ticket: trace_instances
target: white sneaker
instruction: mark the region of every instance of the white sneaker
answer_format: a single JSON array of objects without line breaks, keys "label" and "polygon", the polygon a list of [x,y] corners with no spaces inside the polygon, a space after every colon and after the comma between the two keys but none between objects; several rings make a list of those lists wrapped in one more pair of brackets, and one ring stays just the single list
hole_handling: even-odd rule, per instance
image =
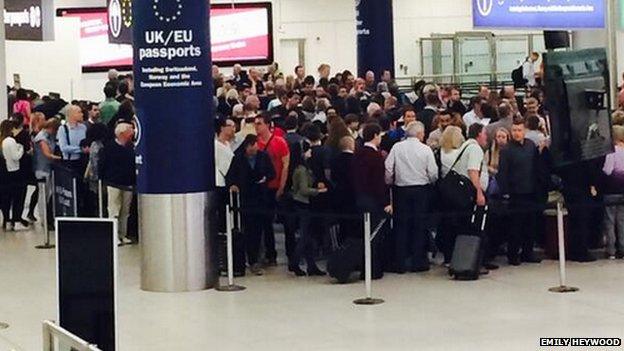
[{"label": "white sneaker", "polygon": [[118,246],[120,246],[129,245],[133,243],[132,241],[125,237],[124,237],[118,240]]}]

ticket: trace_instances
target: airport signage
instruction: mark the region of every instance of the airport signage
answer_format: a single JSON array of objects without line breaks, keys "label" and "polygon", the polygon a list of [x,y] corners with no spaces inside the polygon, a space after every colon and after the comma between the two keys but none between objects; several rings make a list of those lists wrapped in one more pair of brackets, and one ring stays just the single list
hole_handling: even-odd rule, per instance
[{"label": "airport signage", "polygon": [[606,6],[605,0],[472,0],[473,24],[475,28],[521,28],[544,29],[594,29],[605,28]]},{"label": "airport signage", "polygon": [[4,7],[5,36],[7,40],[38,41],[47,41],[54,40],[54,15],[53,0],[4,0]]},{"label": "airport signage", "polygon": [[210,43],[208,2],[204,0],[172,0],[167,2],[151,0],[134,0],[133,53],[137,123],[141,131],[141,138],[137,145],[138,190],[140,194],[181,194],[211,191],[214,187],[214,130]]}]

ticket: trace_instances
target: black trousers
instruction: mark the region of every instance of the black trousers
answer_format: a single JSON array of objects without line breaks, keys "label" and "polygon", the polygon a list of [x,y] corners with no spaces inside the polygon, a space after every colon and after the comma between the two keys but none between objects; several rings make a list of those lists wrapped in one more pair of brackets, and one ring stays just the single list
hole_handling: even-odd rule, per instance
[{"label": "black trousers", "polygon": [[273,212],[277,209],[278,205],[276,198],[276,190],[270,189],[266,193],[266,199],[265,197],[262,210],[271,212],[266,214],[262,214],[256,225],[259,225],[261,229],[261,234],[264,240],[265,258],[270,261],[276,260],[277,256],[274,231],[273,226],[275,219],[275,215]]},{"label": "black trousers", "polygon": [[259,257],[260,245],[262,238],[262,233],[263,229],[261,225],[263,220],[265,220],[266,215],[254,212],[263,209],[262,206],[263,201],[255,198],[247,197],[243,195],[241,202],[242,213],[241,213],[243,229],[245,240],[245,245],[247,256],[247,261],[250,266],[259,263]]},{"label": "black trousers", "polygon": [[0,206],[3,216],[3,222],[6,223],[10,222],[13,223],[20,221],[22,217],[27,189],[27,186],[21,178],[21,174],[18,170],[17,172],[9,172],[7,178],[7,186],[3,187],[2,194],[0,198]]},{"label": "black trousers", "polygon": [[507,256],[511,259],[516,259],[522,249],[522,257],[532,257],[535,240],[537,213],[534,208],[536,205],[536,196],[533,194],[516,194],[510,196],[510,209],[512,212],[510,216],[510,232]]},{"label": "black trousers", "polygon": [[408,257],[412,257],[412,269],[418,269],[430,266],[427,255],[428,249],[428,240],[426,214],[429,208],[429,186],[411,186],[409,187],[394,187],[394,200],[395,214],[394,218],[396,225],[394,245],[394,269],[400,272],[406,271],[406,261]]}]

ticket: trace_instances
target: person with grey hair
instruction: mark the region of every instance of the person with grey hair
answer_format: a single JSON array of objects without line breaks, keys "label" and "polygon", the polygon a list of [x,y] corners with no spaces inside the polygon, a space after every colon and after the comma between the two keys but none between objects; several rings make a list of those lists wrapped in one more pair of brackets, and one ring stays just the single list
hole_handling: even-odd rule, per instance
[{"label": "person with grey hair", "polygon": [[117,80],[119,76],[119,72],[115,69],[110,69],[107,74],[109,82],[110,81],[117,81]]},{"label": "person with grey hair", "polygon": [[396,227],[395,236],[393,241],[394,255],[393,271],[403,275],[407,270],[407,258],[411,256],[411,272],[417,272],[429,271],[429,262],[427,254],[428,237],[425,225],[425,216],[429,209],[429,199],[432,185],[438,180],[438,170],[433,151],[423,143],[425,135],[425,127],[423,123],[417,121],[409,124],[406,128],[406,139],[396,144],[392,149],[385,162],[386,183],[393,186],[393,204]]},{"label": "person with grey hair", "polygon": [[128,220],[133,194],[133,189],[136,183],[135,153],[133,144],[134,132],[134,127],[131,123],[121,122],[115,128],[115,139],[106,144],[102,152],[99,167],[99,173],[102,180],[107,187],[108,209],[109,218],[114,218],[118,220],[118,240],[119,245],[123,245],[133,243],[127,237]]}]

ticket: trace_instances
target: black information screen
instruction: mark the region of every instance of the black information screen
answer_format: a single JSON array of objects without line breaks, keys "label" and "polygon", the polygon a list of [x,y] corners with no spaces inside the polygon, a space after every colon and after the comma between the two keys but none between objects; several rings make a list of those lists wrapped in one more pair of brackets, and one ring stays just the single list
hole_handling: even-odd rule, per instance
[{"label": "black information screen", "polygon": [[57,230],[57,253],[59,310],[60,326],[66,329],[86,341],[97,345],[102,351],[115,351],[115,261],[114,226],[113,221],[104,220],[84,221],[65,219],[59,219]]}]

